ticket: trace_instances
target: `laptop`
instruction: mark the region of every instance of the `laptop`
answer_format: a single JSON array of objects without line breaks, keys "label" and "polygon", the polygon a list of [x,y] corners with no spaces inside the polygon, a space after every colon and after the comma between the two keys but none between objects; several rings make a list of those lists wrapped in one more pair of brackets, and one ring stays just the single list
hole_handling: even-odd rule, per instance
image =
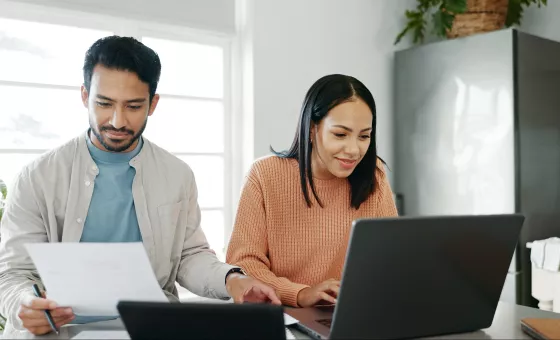
[{"label": "laptop", "polygon": [[286,333],[284,323],[284,311],[282,307],[268,304],[179,303],[178,303],[122,301],[116,307],[131,339],[175,339],[180,338],[203,339],[269,339],[286,340]]},{"label": "laptop", "polygon": [[286,313],[299,320],[297,327],[315,339],[392,339],[413,338],[476,331],[491,326],[507,273],[515,251],[524,217],[518,214],[503,215],[412,217],[355,220],[353,224],[341,282],[341,287],[336,306],[286,309]]}]

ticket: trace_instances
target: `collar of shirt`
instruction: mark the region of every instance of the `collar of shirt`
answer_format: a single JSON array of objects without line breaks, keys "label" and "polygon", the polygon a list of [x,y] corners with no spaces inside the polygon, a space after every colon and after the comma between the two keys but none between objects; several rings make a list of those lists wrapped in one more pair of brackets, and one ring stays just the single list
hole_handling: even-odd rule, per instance
[{"label": "collar of shirt", "polygon": [[90,130],[86,133],[86,137],[87,147],[89,152],[94,161],[97,163],[101,162],[106,163],[128,163],[135,157],[139,154],[142,149],[143,144],[143,140],[141,136],[139,137],[138,142],[136,146],[132,151],[126,152],[111,152],[102,150],[95,146],[92,142],[90,136]]}]

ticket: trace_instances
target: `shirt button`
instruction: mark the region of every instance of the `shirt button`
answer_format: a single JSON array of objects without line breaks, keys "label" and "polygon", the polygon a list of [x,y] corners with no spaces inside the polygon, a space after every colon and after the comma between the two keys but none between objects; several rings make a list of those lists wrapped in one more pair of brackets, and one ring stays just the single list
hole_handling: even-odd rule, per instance
[{"label": "shirt button", "polygon": [[81,217],[80,219],[79,217],[77,220],[78,223],[81,223],[82,221]]},{"label": "shirt button", "polygon": [[85,184],[86,186],[90,186],[91,182],[90,181],[86,181]]}]

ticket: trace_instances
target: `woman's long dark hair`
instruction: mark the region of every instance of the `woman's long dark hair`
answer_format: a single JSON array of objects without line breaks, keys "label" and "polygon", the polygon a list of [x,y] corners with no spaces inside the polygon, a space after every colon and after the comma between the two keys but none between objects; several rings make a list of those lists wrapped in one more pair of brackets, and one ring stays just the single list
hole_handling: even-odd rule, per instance
[{"label": "woman's long dark hair", "polygon": [[369,107],[373,115],[372,122],[371,141],[367,151],[362,160],[348,178],[351,189],[351,206],[356,209],[374,192],[376,186],[375,177],[377,155],[376,138],[376,105],[372,95],[365,85],[355,78],[345,75],[333,74],[322,77],[315,82],[308,91],[303,102],[298,125],[291,147],[287,151],[277,152],[271,147],[271,151],[279,157],[297,159],[299,164],[300,180],[304,197],[308,206],[312,206],[308,188],[308,183],[315,198],[321,207],[323,206],[316,192],[313,180],[311,161],[312,148],[310,135],[312,124],[318,124],[328,113],[331,109],[340,104],[358,98],[364,101]]}]

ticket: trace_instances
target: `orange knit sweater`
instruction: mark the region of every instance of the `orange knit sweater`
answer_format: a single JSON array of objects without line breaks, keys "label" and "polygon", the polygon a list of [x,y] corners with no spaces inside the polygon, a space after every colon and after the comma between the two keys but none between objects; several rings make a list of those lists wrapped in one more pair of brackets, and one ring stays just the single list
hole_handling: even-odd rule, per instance
[{"label": "orange knit sweater", "polygon": [[389,184],[382,163],[378,161],[378,169],[376,173],[376,189],[373,195],[356,210],[350,206],[350,187],[347,179],[313,180],[324,209],[317,204],[310,189],[310,198],[314,204],[311,208],[307,207],[301,188],[297,160],[270,156],[256,161],[247,176],[240,200],[234,228],[228,248],[226,262],[239,266],[252,276],[272,286],[279,294],[284,305],[297,306],[297,296],[300,290],[332,278],[340,281],[352,222],[356,218],[397,216],[397,211]]}]

